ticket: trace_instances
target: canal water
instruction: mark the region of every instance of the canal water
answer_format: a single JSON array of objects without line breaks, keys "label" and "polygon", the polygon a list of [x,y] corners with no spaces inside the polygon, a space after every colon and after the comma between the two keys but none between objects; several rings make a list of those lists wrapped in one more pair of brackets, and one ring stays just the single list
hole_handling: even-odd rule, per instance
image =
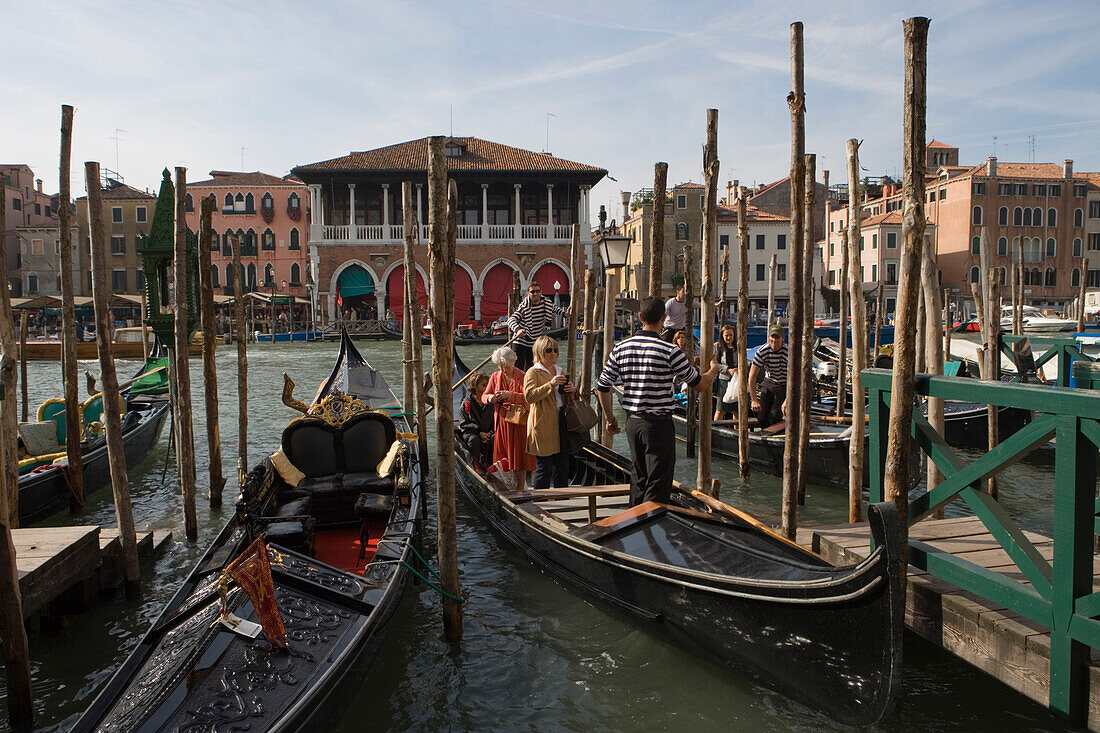
[{"label": "canal water", "polygon": [[[659,633],[544,573],[492,532],[458,492],[458,540],[463,589],[466,599],[463,643],[453,647],[442,640],[439,596],[423,585],[411,586],[373,662],[341,693],[346,710],[331,728],[338,731],[579,730],[694,730],[835,731],[847,729],[785,695],[679,648]],[[173,529],[175,540],[144,576],[144,596],[133,602],[120,597],[97,604],[58,628],[34,628],[30,640],[39,729],[64,730],[89,703],[137,642],[233,510],[236,491],[231,478],[222,510],[210,510],[205,501],[207,459],[201,363],[191,360],[199,488],[199,541],[192,545],[184,540],[181,499],[173,465],[165,471],[169,430],[146,461],[129,475],[137,528]],[[999,730],[1063,730],[1063,725],[1043,708],[914,635],[906,633],[904,676],[895,713],[880,731]],[[332,367],[338,344],[251,345],[249,349],[249,453],[252,463],[277,447],[282,426],[296,415],[279,400],[285,371],[299,384],[299,398],[307,399]],[[1024,462],[1002,474],[1001,500],[1025,528],[1051,535],[1053,474],[1050,466]],[[721,499],[777,524],[782,489],[777,478],[759,475],[739,486],[736,464],[717,458],[713,470],[722,483]],[[218,348],[221,431],[226,474],[235,475],[237,436],[236,348]],[[800,517],[804,525],[847,521],[846,492],[810,486]],[[42,525],[87,524],[115,525],[109,489],[91,496],[81,515],[60,512]],[[28,382],[32,407],[62,391],[58,362],[30,362]],[[360,342],[362,353],[400,389],[401,343]],[[490,353],[490,347],[460,349],[463,359],[472,366]],[[695,466],[679,446],[678,476],[695,477]],[[137,370],[139,362],[119,360],[120,375]],[[98,374],[98,362],[88,361],[80,368]],[[621,435],[615,449],[626,451]]]}]

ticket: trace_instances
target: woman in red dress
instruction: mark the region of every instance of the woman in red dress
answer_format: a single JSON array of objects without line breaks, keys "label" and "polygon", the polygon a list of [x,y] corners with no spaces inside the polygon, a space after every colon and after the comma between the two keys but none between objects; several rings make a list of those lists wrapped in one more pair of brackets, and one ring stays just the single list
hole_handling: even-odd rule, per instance
[{"label": "woman in red dress", "polygon": [[535,457],[529,454],[526,448],[527,438],[525,421],[520,426],[504,419],[510,405],[519,405],[526,413],[529,407],[523,396],[524,372],[515,367],[516,354],[511,348],[502,347],[493,352],[491,359],[499,368],[491,376],[482,397],[484,404],[496,404],[493,455],[494,462],[507,459],[508,468],[515,473],[515,490],[521,490],[525,487],[527,473],[535,470]]}]

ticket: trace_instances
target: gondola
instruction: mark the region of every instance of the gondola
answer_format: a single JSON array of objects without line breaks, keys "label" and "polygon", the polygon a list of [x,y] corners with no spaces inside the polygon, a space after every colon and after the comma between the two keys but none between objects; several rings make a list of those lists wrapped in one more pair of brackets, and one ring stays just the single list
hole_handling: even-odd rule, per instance
[{"label": "gondola", "polygon": [[[36,412],[37,423],[20,425],[20,441],[27,455],[20,460],[20,473],[18,488],[20,522],[26,524],[38,521],[64,505],[72,495],[65,449],[66,431],[63,398],[50,398]],[[129,388],[123,398],[122,439],[127,468],[133,468],[144,460],[158,442],[169,412],[169,403],[165,396],[167,380],[165,370],[158,359],[150,358],[132,380]],[[105,433],[102,429],[102,400],[100,394],[86,399],[81,409],[85,438],[82,444],[82,464],[83,490],[85,497],[110,483],[110,471]]]},{"label": "gondola", "polygon": [[[285,376],[284,403],[306,413],[291,421],[282,432],[281,450],[260,462],[244,479],[236,512],[135,649],[72,729],[76,731],[137,731],[322,730],[344,704],[336,692],[343,680],[368,662],[398,606],[413,562],[423,505],[415,443],[386,380],[363,359],[344,332],[336,365],[309,407],[293,399],[293,383]],[[260,619],[243,590],[227,585],[223,571],[263,534],[266,538],[275,601],[285,627],[288,651],[279,650],[261,634],[255,639],[233,630]],[[305,475],[296,485],[290,475],[294,468]]]},{"label": "gondola", "polygon": [[[511,339],[511,334],[506,332],[502,334],[494,334],[482,336],[474,336],[464,337],[456,334],[454,338],[454,345],[459,346],[492,345],[504,345]],[[402,325],[381,321],[378,325],[386,340],[403,340]],[[565,337],[568,330],[567,326],[549,331],[546,335],[558,340]],[[431,345],[431,335],[421,334],[421,341],[423,345]]]},{"label": "gondola", "polygon": [[459,451],[457,476],[465,495],[484,515],[492,527],[534,561],[583,590],[667,632],[675,640],[808,702],[844,724],[871,725],[888,715],[900,679],[903,594],[897,550],[898,522],[893,505],[872,504],[868,514],[877,549],[859,565],[837,567],[779,535],[746,514],[677,484],[670,504],[647,502],[631,508],[626,504],[629,464],[627,459],[595,443],[574,456],[571,488],[512,491],[495,474],[476,471],[469,456]]}]

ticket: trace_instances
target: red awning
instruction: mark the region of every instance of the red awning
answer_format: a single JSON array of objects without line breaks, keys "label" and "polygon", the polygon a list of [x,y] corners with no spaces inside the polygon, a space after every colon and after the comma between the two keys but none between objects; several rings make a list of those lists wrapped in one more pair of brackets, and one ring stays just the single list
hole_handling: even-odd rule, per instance
[{"label": "red awning", "polygon": [[508,315],[508,305],[509,295],[513,289],[513,268],[503,263],[497,263],[485,276],[482,287],[483,293],[481,303],[481,322],[486,323],[492,322],[503,315]]},{"label": "red awning", "polygon": [[[392,311],[395,319],[399,322],[403,320],[404,292],[404,270],[403,265],[398,265],[390,274],[387,280],[387,308]],[[428,302],[424,280],[418,270],[417,274],[417,296],[422,309],[422,313],[426,313],[427,303]]]}]

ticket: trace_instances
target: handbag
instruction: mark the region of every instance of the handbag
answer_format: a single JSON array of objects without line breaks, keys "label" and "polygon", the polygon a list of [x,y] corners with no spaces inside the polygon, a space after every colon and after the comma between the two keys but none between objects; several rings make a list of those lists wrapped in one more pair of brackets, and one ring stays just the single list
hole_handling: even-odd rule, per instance
[{"label": "handbag", "polygon": [[[524,405],[515,403],[511,403],[504,407],[503,419],[507,422],[516,425],[527,426],[528,411]],[[516,392],[514,380],[510,385],[509,391]]]},{"label": "handbag", "polygon": [[738,401],[740,388],[740,374],[739,372],[730,379],[726,390],[723,396],[722,401],[726,403],[735,403]]},{"label": "handbag", "polygon": [[562,413],[566,431],[574,433],[586,433],[598,423],[598,417],[596,411],[587,403],[574,397],[571,393],[566,393],[567,398],[562,409]]}]

